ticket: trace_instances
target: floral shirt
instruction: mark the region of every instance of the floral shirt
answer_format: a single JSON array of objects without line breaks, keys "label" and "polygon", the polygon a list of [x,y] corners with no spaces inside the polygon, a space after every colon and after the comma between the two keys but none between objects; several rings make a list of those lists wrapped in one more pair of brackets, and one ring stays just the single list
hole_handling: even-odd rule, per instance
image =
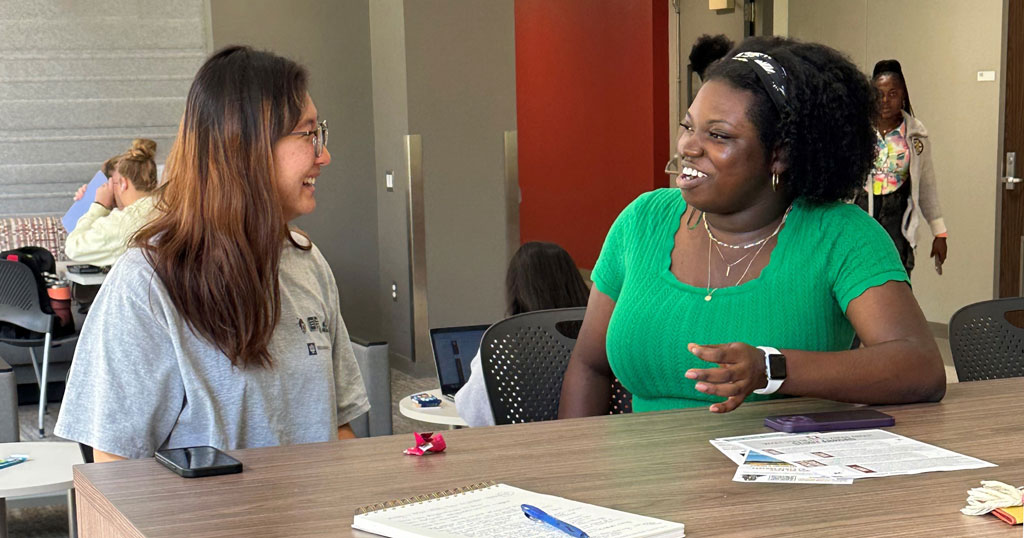
[{"label": "floral shirt", "polygon": [[909,144],[906,138],[907,126],[904,120],[900,125],[883,136],[876,131],[876,143],[878,150],[870,175],[870,187],[875,195],[882,195],[894,192],[906,181],[909,175],[910,155]]}]

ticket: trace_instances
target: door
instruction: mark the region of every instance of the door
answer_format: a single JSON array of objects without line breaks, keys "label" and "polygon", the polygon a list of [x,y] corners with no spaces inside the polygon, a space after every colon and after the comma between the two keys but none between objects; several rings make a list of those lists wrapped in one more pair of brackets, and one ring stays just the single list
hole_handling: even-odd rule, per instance
[{"label": "door", "polygon": [[1024,0],[1010,0],[1008,8],[1005,117],[1004,150],[1007,154],[1013,153],[1016,157],[1016,164],[1011,172],[1006,155],[1001,167],[1003,180],[1000,186],[1001,206],[1001,217],[999,255],[999,297],[1024,296],[1024,182],[1011,184],[1012,178],[1024,178]]}]

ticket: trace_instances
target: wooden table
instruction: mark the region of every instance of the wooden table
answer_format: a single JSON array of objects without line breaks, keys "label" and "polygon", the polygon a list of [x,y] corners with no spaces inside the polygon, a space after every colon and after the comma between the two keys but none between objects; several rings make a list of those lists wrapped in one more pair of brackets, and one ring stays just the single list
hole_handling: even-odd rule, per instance
[{"label": "wooden table", "polygon": [[428,423],[446,425],[453,429],[457,426],[465,427],[469,425],[458,414],[455,403],[443,395],[441,389],[435,389],[425,392],[441,400],[441,404],[436,407],[421,408],[415,405],[411,399],[411,396],[422,393],[422,391],[401,398],[399,402],[399,409],[402,415],[415,420]]},{"label": "wooden table", "polygon": [[1019,413],[1024,378],[952,384],[943,403],[878,407],[896,418],[894,432],[998,464],[995,468],[857,480],[853,485],[762,484],[731,482],[736,466],[707,442],[711,438],[765,432],[762,422],[765,415],[840,409],[850,406],[804,398],[744,405],[729,415],[714,415],[700,409],[445,431],[448,451],[428,457],[405,456],[400,452],[413,444],[411,434],[299,446],[231,451],[246,467],[242,474],[189,480],[176,476],[151,459],[74,467],[81,536],[372,536],[350,529],[354,509],[362,505],[490,480],[617,509],[685,523],[687,537],[726,536],[1020,536],[1022,531],[990,516],[962,516],[958,511],[965,503],[966,491],[985,478],[1024,485],[1024,424]]}]

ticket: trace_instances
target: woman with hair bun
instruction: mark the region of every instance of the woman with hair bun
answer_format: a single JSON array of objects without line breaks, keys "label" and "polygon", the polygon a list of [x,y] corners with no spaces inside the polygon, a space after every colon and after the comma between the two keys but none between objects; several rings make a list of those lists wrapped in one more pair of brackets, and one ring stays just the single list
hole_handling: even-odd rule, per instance
[{"label": "woman with hair bun", "polygon": [[872,83],[878,92],[878,108],[873,120],[878,151],[864,187],[857,195],[854,201],[880,223],[893,240],[906,271],[910,273],[915,265],[916,234],[920,219],[924,217],[934,236],[929,257],[935,258],[936,270],[940,272],[947,255],[947,231],[941,213],[932,158],[932,147],[925,125],[914,116],[907,87],[900,63],[896,59],[878,61],[873,69]]},{"label": "woman with hair bun", "polygon": [[131,247],[108,275],[81,332],[55,434],[93,447],[97,461],[151,457],[156,450],[207,445],[227,449],[320,442],[354,437],[349,422],[370,408],[340,309],[338,288],[328,263],[306,235],[290,227],[289,222],[316,209],[315,186],[323,168],[331,163],[326,120],[321,120],[308,91],[308,72],[295,62],[270,53],[237,46],[219,50],[203,64],[191,85],[177,137],[168,157],[154,218],[137,233]]},{"label": "woman with hair bun", "polygon": [[[131,238],[149,219],[154,205],[152,193],[157,188],[157,179],[155,158],[157,143],[148,139],[135,139],[127,152],[112,158],[104,163],[104,172],[110,179],[96,190],[95,201],[78,221],[66,240],[65,251],[68,258],[77,262],[100,266],[111,266],[125,251]],[[83,185],[76,194],[75,199],[80,199],[87,186]]]},{"label": "woman with hair bun", "polygon": [[[936,343],[908,284],[908,277],[886,232],[863,211],[847,202],[862,185],[874,155],[875,138],[871,122],[876,96],[866,77],[843,54],[823,45],[778,38],[749,38],[707,70],[705,81],[683,120],[672,166],[678,189],[661,189],[641,195],[622,212],[609,231],[592,276],[594,283],[583,324],[563,381],[559,417],[607,414],[613,376],[631,393],[634,412],[705,406],[713,413],[731,412],[745,401],[792,395],[871,404],[890,404],[940,400],[945,392],[945,371]],[[850,350],[856,332],[865,346]]]}]

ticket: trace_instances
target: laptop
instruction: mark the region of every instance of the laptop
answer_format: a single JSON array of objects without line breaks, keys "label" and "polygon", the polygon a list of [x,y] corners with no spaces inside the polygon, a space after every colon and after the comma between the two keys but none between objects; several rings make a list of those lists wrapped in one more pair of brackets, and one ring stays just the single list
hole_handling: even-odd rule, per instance
[{"label": "laptop", "polygon": [[471,371],[470,366],[471,361],[479,349],[483,335],[489,325],[466,326],[430,329],[430,335],[435,363],[442,394],[450,400],[454,398],[455,393],[468,381]]}]

